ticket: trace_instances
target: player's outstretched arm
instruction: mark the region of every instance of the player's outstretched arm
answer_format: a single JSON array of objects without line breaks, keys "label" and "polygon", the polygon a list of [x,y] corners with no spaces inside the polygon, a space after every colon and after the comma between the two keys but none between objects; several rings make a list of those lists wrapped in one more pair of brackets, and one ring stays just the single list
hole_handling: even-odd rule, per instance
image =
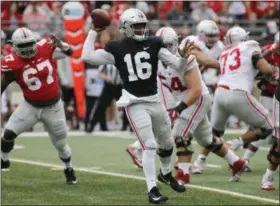
[{"label": "player's outstretched arm", "polygon": [[83,48],[82,55],[82,59],[86,62],[93,65],[94,65],[115,64],[115,60],[114,56],[110,53],[102,49],[95,50],[94,45],[97,35],[97,31],[93,30],[90,30],[84,43]]},{"label": "player's outstretched arm", "polygon": [[202,51],[197,48],[194,48],[191,52],[192,55],[196,56],[197,60],[199,64],[205,67],[212,68],[219,70],[220,70],[220,65],[218,61],[216,60],[214,60],[208,57],[204,54],[203,53]]},{"label": "player's outstretched arm", "polygon": [[158,55],[158,59],[162,61],[164,63],[172,68],[177,69],[179,69],[178,70],[186,67],[187,65],[187,59],[183,58],[184,57],[179,57],[175,55],[174,55],[166,48],[163,47],[159,50]]},{"label": "player's outstretched arm", "polygon": [[[73,53],[73,51],[69,45],[65,42],[61,41],[58,37],[54,35],[50,35],[50,37],[52,41],[52,46],[57,49],[54,51],[53,58],[58,59],[65,58],[67,56],[71,56]],[[62,53],[64,54],[61,54]]]},{"label": "player's outstretched arm", "polygon": [[252,62],[256,69],[258,69],[260,72],[268,77],[272,76],[274,73],[272,66],[267,62],[262,55],[263,54],[257,53],[259,52],[254,52],[252,56]]}]

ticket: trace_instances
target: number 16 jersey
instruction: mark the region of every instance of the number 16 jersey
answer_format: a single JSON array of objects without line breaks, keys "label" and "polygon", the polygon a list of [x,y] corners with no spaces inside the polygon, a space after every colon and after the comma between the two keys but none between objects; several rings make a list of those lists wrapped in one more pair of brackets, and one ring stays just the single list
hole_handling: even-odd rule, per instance
[{"label": "number 16 jersey", "polygon": [[243,90],[249,93],[253,92],[252,91],[254,80],[258,72],[258,71],[254,66],[252,60],[253,53],[257,52],[257,53],[261,54],[261,49],[258,42],[252,40],[243,42],[233,47],[228,47],[224,49],[220,56],[219,61],[221,68],[221,75],[219,80],[218,85],[223,85],[228,87],[231,89],[238,89]]},{"label": "number 16 jersey", "polygon": [[51,100],[59,97],[60,95],[59,83],[58,78],[56,64],[55,60],[52,58],[54,50],[50,43],[51,39],[43,39],[37,43],[37,50],[35,55],[31,58],[22,58],[14,52],[2,58],[1,63],[1,72],[13,72],[15,75],[15,80],[21,88],[24,96],[27,101],[29,100],[37,102],[42,102]]}]

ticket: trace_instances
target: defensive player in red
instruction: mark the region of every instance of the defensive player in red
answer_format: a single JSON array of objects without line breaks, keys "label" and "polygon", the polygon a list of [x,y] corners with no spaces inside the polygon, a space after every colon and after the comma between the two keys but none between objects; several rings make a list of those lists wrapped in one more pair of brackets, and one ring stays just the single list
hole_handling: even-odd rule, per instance
[{"label": "defensive player in red", "polygon": [[60,97],[60,91],[56,66],[55,65],[55,59],[62,58],[73,53],[69,45],[63,42],[56,37],[44,38],[37,43],[35,36],[32,31],[24,27],[16,29],[12,36],[12,42],[14,51],[10,54],[1,59],[1,70],[2,74],[1,85],[1,94],[12,81],[17,81],[23,92],[24,100],[14,112],[7,122],[1,141],[1,169],[7,169],[10,167],[9,154],[14,146],[15,138],[22,133],[35,125],[39,121],[43,123],[48,132],[53,145],[56,149],[60,158],[65,165],[64,172],[67,184],[75,184],[77,181],[72,165],[71,156],[71,150],[66,141],[67,131],[64,109]]}]

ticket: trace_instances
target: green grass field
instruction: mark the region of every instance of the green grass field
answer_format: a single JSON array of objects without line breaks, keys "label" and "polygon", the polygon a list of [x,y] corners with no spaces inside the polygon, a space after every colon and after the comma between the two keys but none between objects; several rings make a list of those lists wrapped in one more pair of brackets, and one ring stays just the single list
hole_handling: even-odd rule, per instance
[{"label": "green grass field", "polygon": [[[72,149],[73,161],[79,181],[77,185],[66,185],[59,159],[48,138],[19,138],[15,144],[25,147],[23,148],[14,150],[11,155],[12,163],[10,171],[6,172],[2,172],[2,205],[148,205],[146,188],[146,184],[143,180],[143,171],[134,167],[129,156],[125,152],[126,145],[132,143],[133,139],[104,136],[77,136],[75,137],[69,137],[68,141]],[[253,173],[245,173],[241,178],[240,182],[236,183],[227,182],[231,174],[226,163],[226,162],[211,154],[207,162],[215,166],[207,169],[203,175],[191,175],[191,184],[183,194],[179,194],[172,191],[169,187],[160,184],[160,191],[169,197],[168,205],[278,205],[280,204],[275,201],[279,200],[279,174],[276,178],[276,190],[268,192],[260,189],[261,179],[267,165],[266,155],[267,151],[261,151],[254,158],[252,162]],[[220,190],[216,191],[209,191],[215,188]],[[242,155],[244,151],[239,151],[238,154]],[[230,191],[236,193],[228,194]],[[251,195],[252,197],[244,196],[245,195]],[[224,190],[228,191],[226,195]],[[196,149],[200,148],[196,145]],[[197,151],[194,156],[196,157]]]}]

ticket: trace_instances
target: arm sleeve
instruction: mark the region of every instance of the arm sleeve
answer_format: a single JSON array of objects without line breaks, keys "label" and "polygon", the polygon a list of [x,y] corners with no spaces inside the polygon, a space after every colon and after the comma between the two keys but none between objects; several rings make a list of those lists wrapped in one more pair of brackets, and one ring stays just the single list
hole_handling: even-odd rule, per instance
[{"label": "arm sleeve", "polygon": [[176,69],[178,70],[183,68],[187,68],[187,60],[185,58],[179,57],[175,55],[174,55],[167,49],[163,47],[159,49],[158,56],[159,60],[160,60],[164,63],[172,68]]},{"label": "arm sleeve", "polygon": [[111,64],[115,64],[115,60],[114,56],[110,53],[102,49],[95,50],[94,45],[96,39],[97,33],[97,32],[91,30],[88,34],[83,46],[82,57],[83,60],[90,64],[95,65]]}]

